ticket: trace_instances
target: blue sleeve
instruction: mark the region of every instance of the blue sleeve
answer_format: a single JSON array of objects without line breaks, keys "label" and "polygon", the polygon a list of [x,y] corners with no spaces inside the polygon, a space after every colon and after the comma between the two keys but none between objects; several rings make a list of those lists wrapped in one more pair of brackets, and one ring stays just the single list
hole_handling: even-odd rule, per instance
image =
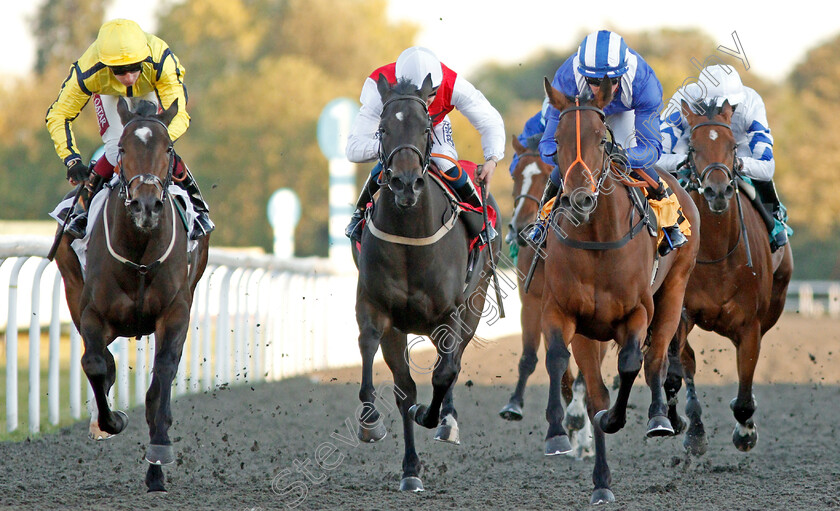
[{"label": "blue sleeve", "polygon": [[527,139],[532,136],[543,133],[546,127],[542,123],[542,112],[538,112],[525,123],[522,134],[518,137],[520,142],[524,144]]},{"label": "blue sleeve", "polygon": [[639,82],[634,84],[633,91],[634,91],[633,104],[635,117],[636,141],[636,147],[627,149],[628,159],[631,167],[636,168],[649,169],[657,162],[662,153],[662,142],[659,116],[662,110],[662,86],[652,70],[648,67],[645,73],[637,74]]},{"label": "blue sleeve", "polygon": [[[552,106],[549,106],[546,113],[546,122],[545,131],[539,145],[541,157],[547,163],[551,165],[555,165],[554,158],[556,151],[556,144],[554,140],[554,135],[556,131],[559,120],[559,111]],[[578,94],[577,86],[575,82],[573,66],[574,55],[571,55],[558,69],[552,81],[552,86],[567,96],[574,96]]]},{"label": "blue sleeve", "polygon": [[546,114],[546,127],[539,145],[540,155],[543,161],[553,166],[556,165],[554,159],[557,149],[554,137],[559,120],[559,111],[550,105]]}]

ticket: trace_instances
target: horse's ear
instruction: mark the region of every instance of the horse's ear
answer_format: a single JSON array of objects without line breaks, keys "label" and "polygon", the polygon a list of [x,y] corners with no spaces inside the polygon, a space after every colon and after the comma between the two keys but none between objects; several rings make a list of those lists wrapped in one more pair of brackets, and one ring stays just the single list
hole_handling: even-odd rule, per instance
[{"label": "horse's ear", "polygon": [[514,150],[516,154],[521,154],[525,152],[526,148],[518,139],[517,135],[513,135],[512,138],[512,143]]},{"label": "horse's ear", "polygon": [[728,99],[726,99],[721,107],[720,112],[724,119],[725,123],[730,123],[732,116],[734,112],[734,107],[730,104]]},{"label": "horse's ear", "polygon": [[169,126],[169,125],[176,115],[178,111],[178,104],[179,98],[176,98],[170,106],[158,116],[161,121],[166,125]]},{"label": "horse's ear", "polygon": [[565,95],[553,87],[547,77],[544,77],[544,88],[550,104],[559,111],[563,111],[568,105],[568,101]]},{"label": "horse's ear", "polygon": [[613,96],[612,87],[612,83],[609,78],[605,75],[601,81],[600,85],[595,98],[595,103],[597,107],[602,109],[612,101]]},{"label": "horse's ear", "polygon": [[426,99],[433,93],[432,77],[430,73],[424,79],[419,91],[421,99]]},{"label": "horse's ear", "polygon": [[118,100],[117,107],[117,111],[123,125],[126,125],[130,119],[135,116],[132,111],[131,111],[127,101],[124,97],[120,96]]},{"label": "horse's ear", "polygon": [[691,127],[698,123],[697,122],[697,115],[691,109],[686,101],[683,98],[681,101],[681,112],[683,116]]},{"label": "horse's ear", "polygon": [[384,74],[380,73],[377,80],[377,89],[384,104],[387,96],[390,95],[391,90],[391,86]]}]

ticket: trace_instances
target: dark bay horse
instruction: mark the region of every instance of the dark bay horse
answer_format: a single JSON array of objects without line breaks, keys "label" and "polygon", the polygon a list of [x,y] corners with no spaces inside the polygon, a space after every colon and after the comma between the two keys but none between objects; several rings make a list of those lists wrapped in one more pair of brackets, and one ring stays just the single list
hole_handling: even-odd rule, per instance
[{"label": "dark bay horse", "polygon": [[[526,139],[526,145],[521,144],[516,136],[511,142],[519,160],[513,172],[513,184],[514,208],[506,241],[518,247],[517,269],[520,276],[527,275],[534,256],[533,243],[527,243],[528,233],[536,218],[541,197],[552,167],[541,160],[538,148],[541,135]],[[523,419],[524,393],[528,379],[535,370],[538,360],[538,351],[542,340],[541,317],[542,310],[543,264],[536,267],[528,292],[524,291],[524,286],[518,286],[521,305],[520,320],[521,324],[523,352],[519,360],[517,385],[509,401],[498,413],[505,420],[518,421]],[[576,382],[570,367],[563,375],[561,387],[564,400],[567,405],[564,426],[568,431],[572,450],[565,453],[580,458],[591,456],[592,433],[585,407],[585,386],[580,372]],[[545,455],[563,454],[552,450]]]},{"label": "dark bay horse", "polygon": [[[432,125],[425,102],[432,89],[429,76],[419,89],[411,82],[401,81],[392,87],[381,74],[377,85],[383,104],[379,131],[380,135],[382,171],[380,195],[368,216],[356,258],[359,270],[356,315],[360,331],[359,346],[363,361],[359,398],[363,402],[358,438],[367,442],[380,440],[386,432],[374,404],[375,394],[372,378],[373,358],[379,346],[394,378],[394,393],[402,417],[405,452],[400,490],[423,491],[419,476],[420,462],[414,446],[414,423],[429,428],[439,427],[435,439],[458,443],[457,416],[453,403],[452,392],[460,370],[462,355],[479,322],[492,269],[485,249],[477,259],[471,279],[467,282],[469,236],[463,222],[457,220],[453,202],[429,176]],[[416,386],[410,372],[412,367],[407,340],[407,333],[430,336],[438,354],[432,375],[433,395],[429,407],[417,404]],[[502,241],[498,237],[490,248],[498,253]]]},{"label": "dark bay horse", "polygon": [[740,451],[748,451],[756,445],[758,434],[753,417],[756,407],[752,385],[762,337],[777,321],[783,311],[788,286],[793,270],[793,258],[789,243],[772,254],[764,221],[751,201],[741,196],[735,166],[736,141],[730,126],[734,108],[726,101],[720,107],[711,102],[701,105],[702,114],[695,114],[684,101],[681,108],[691,128],[688,165],[690,195],[699,210],[703,227],[697,261],[686,291],[684,314],[670,351],[680,356],[674,362],[682,362],[682,375],[676,366],[670,373],[665,387],[671,404],[669,414],[673,421],[681,421],[676,411],[676,395],[681,385],[681,376],[685,379],[689,425],[684,442],[686,449],[693,454],[705,454],[707,444],[694,379],[696,368],[695,354],[686,337],[695,325],[729,338],[736,347],[739,387],[737,397],[729,404],[737,422],[731,440]]},{"label": "dark bay horse", "polygon": [[[569,362],[569,344],[586,383],[588,412],[594,427],[595,453],[593,504],[615,501],[610,488],[611,477],[606,458],[605,433],[615,433],[625,425],[627,404],[632,385],[644,362],[646,380],[651,392],[647,436],[673,435],[663,386],[668,366],[667,349],[679,323],[685,289],[694,264],[699,241],[697,236],[690,236],[686,245],[655,261],[656,238],[649,235],[643,225],[647,216],[628,188],[629,183],[610,162],[605,147],[607,131],[603,109],[613,98],[611,82],[605,79],[595,94],[587,87],[581,96],[569,98],[552,87],[546,78],[545,89],[552,106],[561,112],[556,132],[558,165],[565,176],[558,207],[552,214],[546,248],[542,308],[542,329],[547,341],[546,366],[550,377],[549,396],[546,417],[549,424],[546,439],[547,445],[569,445],[563,423],[560,382]],[[618,343],[618,371],[620,384],[615,403],[610,409],[610,396],[601,376],[599,340]],[[662,176],[674,190],[693,229],[699,229],[698,213],[695,206],[671,176]]]},{"label": "dark bay horse", "polygon": [[162,465],[173,463],[176,455],[167,431],[173,420],[170,409],[171,385],[176,374],[187,332],[194,289],[206,266],[209,240],[205,235],[191,254],[187,252],[187,232],[175,209],[174,199],[168,192],[174,166],[174,151],[167,127],[177,111],[176,102],[159,115],[153,103],[141,101],[133,113],[125,99],[120,98],[118,109],[124,128],[119,144],[119,186],[99,192],[108,196],[102,211],[92,222],[84,273],[67,236],[63,237],[56,255],[57,263],[65,283],[67,302],[73,320],[83,339],[85,350],[81,363],[94,391],[98,414],[91,422],[91,438],[103,439],[121,432],[127,427],[128,416],[122,411],[110,409],[107,395],[116,378],[115,361],[107,346],[118,337],[137,337],[154,333],[156,345],[152,380],[146,396],[146,417],[151,438],[144,457],[150,464],[146,477],[148,491],[165,491]]}]

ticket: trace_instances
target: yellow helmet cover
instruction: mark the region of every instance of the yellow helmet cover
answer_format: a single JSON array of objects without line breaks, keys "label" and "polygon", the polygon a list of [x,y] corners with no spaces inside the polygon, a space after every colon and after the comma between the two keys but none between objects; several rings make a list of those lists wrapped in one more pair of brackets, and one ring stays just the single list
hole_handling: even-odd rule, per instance
[{"label": "yellow helmet cover", "polygon": [[144,60],[151,55],[146,34],[135,21],[124,19],[116,19],[107,22],[101,26],[97,39],[97,47],[100,61],[107,66],[120,66],[138,63]]}]

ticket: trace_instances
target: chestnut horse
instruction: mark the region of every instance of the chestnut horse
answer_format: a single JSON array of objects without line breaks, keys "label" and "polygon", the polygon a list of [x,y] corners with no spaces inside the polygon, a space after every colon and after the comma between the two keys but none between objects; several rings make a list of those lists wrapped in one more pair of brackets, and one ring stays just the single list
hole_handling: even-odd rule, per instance
[{"label": "chestnut horse", "polygon": [[[650,216],[632,193],[629,182],[611,163],[605,147],[608,134],[603,109],[614,98],[610,80],[604,80],[594,95],[588,87],[577,98],[570,98],[558,91],[545,78],[545,89],[552,106],[561,112],[554,138],[557,142],[557,162],[564,175],[558,208],[552,213],[546,248],[542,308],[542,328],[547,340],[546,366],[550,377],[549,395],[546,417],[549,424],[546,439],[548,445],[569,444],[563,424],[560,381],[568,366],[570,355],[568,348],[574,338],[573,354],[586,383],[588,412],[594,426],[595,460],[591,504],[615,501],[610,487],[611,477],[606,458],[605,433],[615,433],[625,425],[628,400],[633,383],[644,362],[646,380],[651,392],[647,436],[673,435],[663,386],[668,366],[667,349],[679,323],[685,289],[694,264],[699,241],[697,236],[690,236],[686,245],[657,260],[656,238],[644,230]],[[610,409],[610,397],[601,375],[599,342],[614,340],[619,345],[618,361],[619,387],[615,402]],[[673,177],[663,176],[682,204],[684,214],[695,230],[699,228],[699,217],[695,206]]]},{"label": "chestnut horse", "polygon": [[110,409],[107,395],[116,379],[115,360],[107,346],[118,337],[137,337],[154,333],[156,345],[152,380],[146,396],[146,418],[151,439],[144,458],[150,464],[146,477],[147,491],[165,491],[162,465],[173,463],[176,455],[167,431],[173,421],[170,406],[172,382],[176,374],[187,332],[194,289],[206,266],[209,240],[207,236],[198,241],[198,247],[188,254],[188,233],[175,208],[174,199],[167,189],[173,180],[174,151],[167,127],[177,111],[177,103],[158,115],[156,104],[142,100],[133,113],[124,99],[118,102],[118,111],[124,127],[119,143],[119,186],[101,191],[107,198],[100,214],[92,219],[84,273],[67,235],[62,238],[56,254],[57,264],[65,283],[67,303],[74,323],[82,337],[85,348],[81,363],[94,392],[98,413],[91,421],[90,436],[97,441],[123,432],[129,418],[124,412]]},{"label": "chestnut horse", "polygon": [[[529,243],[528,233],[536,218],[541,196],[553,167],[541,160],[538,148],[541,133],[526,140],[526,145],[522,145],[516,136],[511,142],[519,160],[513,172],[514,184],[513,188],[514,208],[506,241],[518,250],[517,269],[520,276],[527,275],[534,256],[533,242]],[[521,309],[520,317],[523,349],[518,366],[518,381],[510,400],[498,413],[504,420],[518,421],[523,419],[524,393],[528,379],[535,370],[538,360],[537,354],[542,340],[541,321],[541,304],[543,281],[543,264],[536,267],[528,292],[524,291],[524,286],[519,286]],[[564,424],[568,431],[572,450],[566,453],[546,451],[546,455],[564,454],[573,455],[579,459],[593,455],[591,426],[585,410],[585,386],[580,372],[575,380],[570,367],[563,375],[561,386],[564,400],[567,406]]]},{"label": "chestnut horse", "polygon": [[[369,208],[360,246],[352,245],[359,272],[357,290],[356,317],[360,332],[358,341],[363,363],[360,397],[362,412],[358,435],[365,443],[380,440],[387,433],[374,403],[375,395],[372,377],[373,358],[380,346],[385,360],[394,377],[394,393],[403,421],[404,454],[400,490],[423,491],[419,461],[414,442],[414,423],[430,429],[437,427],[436,440],[458,443],[457,413],[453,401],[453,389],[460,370],[463,351],[472,338],[482,314],[490,275],[493,271],[487,249],[481,251],[474,263],[475,270],[467,281],[470,235],[452,200],[429,174],[432,123],[425,100],[432,91],[431,76],[427,76],[419,90],[415,84],[402,80],[393,86],[380,74],[377,84],[383,105],[380,124],[381,188],[374,207]],[[408,333],[429,336],[439,355],[432,374],[433,396],[429,406],[417,404],[417,391],[411,372]],[[489,249],[499,252],[502,239],[497,238]],[[497,209],[491,195],[487,202]]]},{"label": "chestnut horse", "polygon": [[793,269],[793,258],[789,244],[771,254],[765,222],[751,201],[741,197],[735,166],[736,141],[730,126],[734,108],[726,101],[720,107],[711,102],[699,106],[703,114],[694,114],[684,101],[681,108],[691,128],[689,147],[687,188],[700,213],[703,228],[696,266],[691,276],[685,297],[685,312],[670,350],[682,361],[683,374],[674,366],[665,385],[671,406],[668,415],[675,421],[681,421],[676,411],[676,395],[681,385],[681,376],[685,379],[689,425],[684,442],[686,449],[693,454],[705,454],[707,444],[694,379],[696,368],[695,355],[686,338],[695,325],[729,338],[736,347],[739,387],[737,397],[729,404],[737,422],[731,440],[740,451],[748,451],[756,445],[758,434],[753,417],[756,407],[752,385],[762,337],[778,320],[784,308],[786,293]]}]

